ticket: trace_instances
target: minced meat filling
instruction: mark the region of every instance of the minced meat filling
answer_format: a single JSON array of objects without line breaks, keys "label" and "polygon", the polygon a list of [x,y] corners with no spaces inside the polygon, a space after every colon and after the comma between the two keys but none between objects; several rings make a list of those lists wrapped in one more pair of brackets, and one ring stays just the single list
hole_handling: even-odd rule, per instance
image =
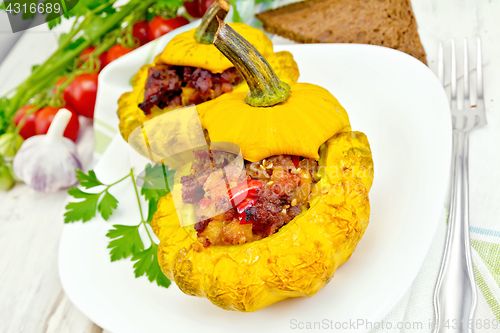
[{"label": "minced meat filling", "polygon": [[209,71],[201,68],[183,66],[155,65],[149,69],[145,88],[144,101],[138,105],[145,114],[150,114],[152,108],[157,105],[160,109],[167,108],[174,108],[178,106],[185,106],[193,104],[198,104],[216,98],[224,93],[231,92],[234,87],[243,81],[243,78],[238,71],[234,67],[230,68],[219,74],[213,74]]},{"label": "minced meat filling", "polygon": [[[314,181],[313,176],[317,171],[318,165],[315,160],[286,155],[274,156],[261,161],[252,163],[245,161],[244,170],[229,164],[236,156],[232,154],[216,151],[201,150],[196,152],[190,175],[181,177],[183,203],[197,205],[195,210],[199,221],[195,226],[199,240],[204,246],[241,244],[258,240],[269,236],[277,231],[308,207],[309,198]],[[224,173],[220,170],[224,167]]]}]

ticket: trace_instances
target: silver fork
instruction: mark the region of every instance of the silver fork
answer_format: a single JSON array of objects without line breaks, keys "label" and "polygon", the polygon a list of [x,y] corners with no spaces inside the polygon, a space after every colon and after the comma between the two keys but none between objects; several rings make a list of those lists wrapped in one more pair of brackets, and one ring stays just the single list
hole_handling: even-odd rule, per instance
[{"label": "silver fork", "polygon": [[[471,106],[470,95],[467,39],[464,40],[464,72],[463,76],[464,90],[464,97],[462,110],[458,108],[457,97],[457,83],[455,41],[451,42],[451,100],[450,104],[453,128],[453,142],[451,184],[451,202],[444,256],[434,295],[434,303],[436,318],[436,324],[435,333],[451,332],[470,333],[474,331],[473,319],[477,303],[477,289],[474,276],[471,252],[469,229],[469,193],[468,160],[469,132],[486,124],[483,90],[483,79],[481,45],[481,39],[477,37],[477,103]],[[443,46],[441,42],[439,50],[438,75],[444,86],[444,67]]]}]

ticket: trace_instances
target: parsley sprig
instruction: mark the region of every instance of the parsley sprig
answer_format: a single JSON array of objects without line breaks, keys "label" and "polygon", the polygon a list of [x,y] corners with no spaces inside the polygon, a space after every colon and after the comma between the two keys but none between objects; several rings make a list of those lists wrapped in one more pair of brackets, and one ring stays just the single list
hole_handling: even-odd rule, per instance
[{"label": "parsley sprig", "polygon": [[117,181],[108,185],[104,184],[98,180],[94,171],[92,170],[87,174],[80,170],[76,170],[78,180],[81,187],[88,189],[100,186],[105,187],[101,192],[93,193],[85,192],[76,187],[73,187],[68,190],[68,193],[75,198],[84,200],[77,202],[71,202],[66,206],[65,223],[79,221],[85,222],[95,217],[97,210],[101,215],[106,221],[111,215],[113,210],[117,208],[118,202],[114,196],[109,193],[109,188],[119,183],[133,175],[132,171],[124,177]]},{"label": "parsley sprig", "polygon": [[[85,189],[101,188],[101,191],[90,193],[75,187],[68,190],[69,194],[75,198],[84,200],[69,203],[66,207],[65,223],[80,221],[85,222],[90,220],[98,213],[107,221],[118,205],[118,200],[109,192],[110,188],[130,178],[134,188],[140,213],[140,222],[136,225],[113,225],[106,235],[110,240],[108,247],[110,251],[110,258],[112,262],[117,260],[129,258],[134,262],[133,268],[136,277],[146,275],[150,282],[156,281],[157,285],[167,288],[170,284],[170,280],[161,271],[157,258],[158,245],[154,241],[150,225],[160,199],[170,192],[167,179],[173,177],[174,171],[168,170],[165,166],[154,164],[146,167],[143,175],[138,177],[142,184],[140,194],[139,193],[133,169],[124,177],[110,184],[104,184],[97,177],[94,171],[90,170],[87,174],[77,169],[77,178],[81,187]],[[143,195],[148,204],[148,212],[147,219],[145,219],[139,194]],[[140,233],[147,236],[146,240],[149,240],[149,247],[146,248]]]}]

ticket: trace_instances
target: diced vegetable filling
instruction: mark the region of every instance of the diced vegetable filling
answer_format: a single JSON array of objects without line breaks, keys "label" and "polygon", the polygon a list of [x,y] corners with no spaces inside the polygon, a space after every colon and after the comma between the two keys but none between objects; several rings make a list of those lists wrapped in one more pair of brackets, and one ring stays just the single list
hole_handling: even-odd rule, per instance
[{"label": "diced vegetable filling", "polygon": [[311,187],[315,182],[313,176],[317,171],[318,165],[316,160],[287,155],[273,156],[258,162],[252,162],[245,161],[244,167],[239,167],[231,162],[235,159],[235,155],[226,152],[203,150],[195,151],[195,159],[192,166],[190,175],[181,177],[182,189],[182,199],[185,204],[195,204],[198,221],[195,225],[199,241],[206,247],[212,245],[231,245],[247,243],[267,237],[275,233],[283,226],[309,207],[309,197],[311,193]]},{"label": "diced vegetable filling", "polygon": [[155,65],[149,69],[145,88],[144,101],[138,105],[145,114],[150,114],[153,107],[156,106],[161,109],[166,108],[172,109],[176,107],[197,104],[216,98],[224,93],[231,92],[236,85],[243,82],[243,78],[240,74],[234,67],[230,68],[219,74],[212,74],[210,71],[200,68],[185,66]]}]

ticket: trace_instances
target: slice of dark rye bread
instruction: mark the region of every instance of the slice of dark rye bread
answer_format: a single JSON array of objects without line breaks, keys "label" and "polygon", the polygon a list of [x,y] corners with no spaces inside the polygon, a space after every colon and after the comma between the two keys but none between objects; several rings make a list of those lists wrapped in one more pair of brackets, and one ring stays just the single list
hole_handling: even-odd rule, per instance
[{"label": "slice of dark rye bread", "polygon": [[271,10],[266,11],[256,15],[263,23],[263,27],[267,31],[300,43],[359,43],[386,46],[409,54],[427,64],[425,51],[421,43],[415,18],[409,0],[306,0]]}]

